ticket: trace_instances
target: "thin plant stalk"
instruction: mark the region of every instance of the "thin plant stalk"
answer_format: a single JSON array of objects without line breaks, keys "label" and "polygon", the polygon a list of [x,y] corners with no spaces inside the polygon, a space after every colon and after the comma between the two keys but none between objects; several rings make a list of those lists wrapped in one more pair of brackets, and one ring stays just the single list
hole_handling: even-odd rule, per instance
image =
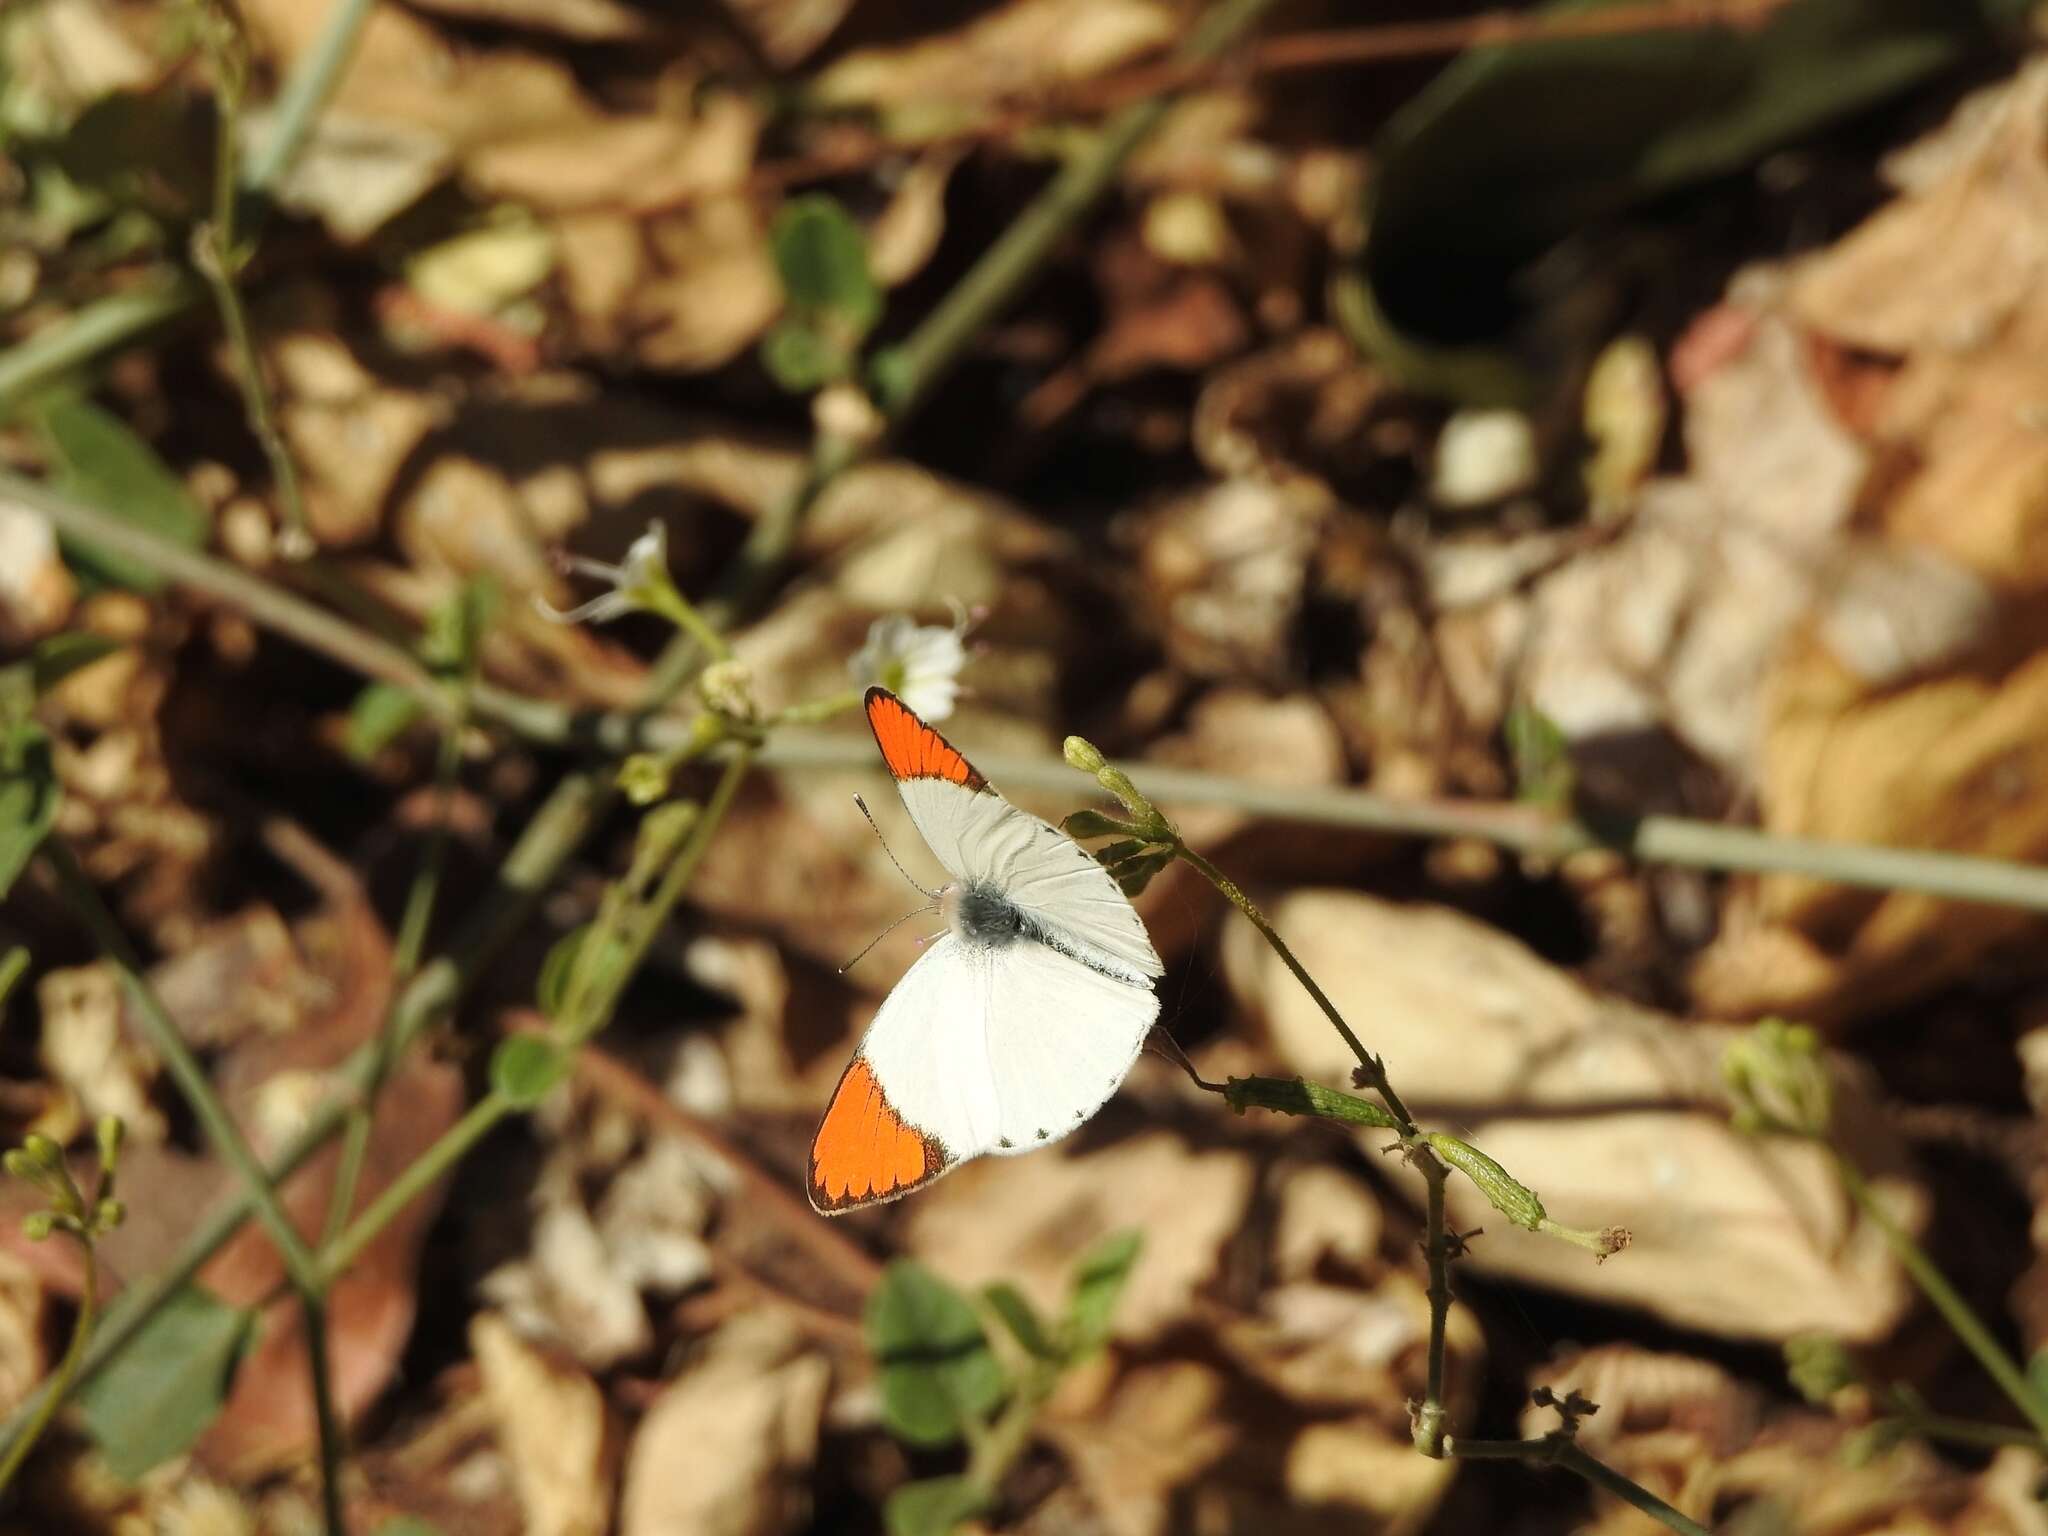
[{"label": "thin plant stalk", "polygon": [[1842,1184],[1858,1207],[1877,1228],[1897,1259],[1955,1334],[2039,1434],[2048,1437],[2048,1407],[2023,1372],[1921,1246],[1897,1223],[1859,1170],[1847,1157],[1830,1147]]},{"label": "thin plant stalk", "polygon": [[[572,1048],[602,1027],[661,926],[687,888],[751,766],[751,752],[743,750],[729,759],[703,810],[678,849],[639,927],[621,936],[626,949],[607,989],[586,1020],[579,1021],[565,1045]],[[489,1131],[519,1108],[511,1099],[493,1089],[396,1178],[369,1207],[324,1248],[321,1261],[330,1275],[343,1271],[405,1207],[453,1167]]]},{"label": "thin plant stalk", "polygon": [[[442,731],[437,757],[435,819],[419,864],[410,883],[393,954],[393,972],[396,985],[402,988],[417,973],[439,888],[448,840],[449,797],[461,762],[462,715]],[[367,1085],[349,1112],[335,1183],[322,1236],[323,1247],[337,1235],[352,1212],[374,1120],[376,1098],[396,1061],[395,1023],[396,1007],[387,1007],[374,1043],[375,1053]]]},{"label": "thin plant stalk", "polygon": [[1712,1532],[1661,1498],[1585,1452],[1570,1437],[1556,1434],[1529,1440],[1489,1441],[1454,1439],[1446,1441],[1446,1453],[1460,1461],[1517,1461],[1531,1466],[1558,1466],[1619,1498],[1681,1536],[1713,1536]]},{"label": "thin plant stalk", "polygon": [[94,1242],[89,1236],[73,1233],[82,1253],[82,1276],[78,1311],[66,1350],[44,1394],[34,1408],[21,1434],[15,1438],[0,1463],[0,1494],[10,1487],[27,1457],[44,1434],[78,1375],[98,1319],[98,1268]]},{"label": "thin plant stalk", "polygon": [[1450,1239],[1446,1225],[1445,1196],[1449,1169],[1433,1157],[1415,1160],[1426,1186],[1425,1258],[1428,1272],[1429,1333],[1427,1342],[1425,1395],[1412,1423],[1412,1439],[1418,1451],[1431,1458],[1441,1457],[1446,1423],[1444,1398],[1445,1346],[1448,1312],[1453,1298],[1449,1278]]},{"label": "thin plant stalk", "polygon": [[54,839],[44,845],[43,855],[54,869],[64,895],[120,975],[128,995],[136,1003],[143,1030],[214,1147],[240,1179],[279,1252],[302,1306],[310,1371],[316,1390],[326,1527],[330,1536],[344,1536],[338,1479],[343,1455],[339,1417],[332,1400],[324,1306],[325,1284],[318,1259],[297,1230],[266,1168],[242,1135],[160,998],[149,984],[122,931],[66,845]]}]

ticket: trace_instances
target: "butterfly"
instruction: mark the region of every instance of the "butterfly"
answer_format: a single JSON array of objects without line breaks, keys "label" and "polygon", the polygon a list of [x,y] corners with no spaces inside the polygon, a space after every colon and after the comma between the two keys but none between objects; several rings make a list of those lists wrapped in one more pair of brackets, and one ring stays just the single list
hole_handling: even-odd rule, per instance
[{"label": "butterfly", "polygon": [[934,894],[946,926],[888,994],[843,1075],[812,1143],[808,1191],[814,1208],[827,1215],[901,1197],[978,1155],[1024,1153],[1064,1137],[1089,1118],[1124,1080],[1160,1010],[1153,984],[1164,969],[1138,914],[1111,876],[1090,854],[1053,825],[1008,803],[956,748],[885,688],[865,693],[867,720],[912,821],[951,881]]}]

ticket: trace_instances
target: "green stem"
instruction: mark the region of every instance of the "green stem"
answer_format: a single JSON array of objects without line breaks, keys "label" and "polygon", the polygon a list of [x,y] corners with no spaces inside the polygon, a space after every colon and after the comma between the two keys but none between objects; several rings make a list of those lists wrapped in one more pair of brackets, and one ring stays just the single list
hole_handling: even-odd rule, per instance
[{"label": "green stem", "polygon": [[[1515,851],[1552,858],[1604,846],[1640,862],[1746,873],[1790,873],[1873,889],[1913,891],[1944,898],[2048,913],[2048,869],[2036,864],[1927,850],[1782,836],[1748,828],[1655,815],[1600,830],[1569,817],[1509,802],[1411,801],[1348,788],[1279,788],[1191,770],[1147,766],[1147,791],[1166,804],[1221,804],[1276,821],[1360,829],[1421,838],[1478,838]],[[452,720],[459,705],[407,650],[236,566],[173,543],[32,480],[0,469],[0,495],[33,508],[69,536],[118,546],[179,583],[235,607],[256,623],[367,676],[405,688],[440,720]],[[637,750],[666,751],[688,740],[689,721],[636,712],[581,712],[479,683],[474,696],[476,715],[542,746],[590,748],[615,757]],[[874,766],[873,744],[847,735],[782,732],[762,750],[763,767],[837,772]],[[994,781],[1010,789],[1070,790],[1074,771],[1058,758],[978,751],[975,762]],[[686,676],[699,648],[685,638],[653,674],[659,696],[668,697]],[[723,624],[742,604],[723,599],[704,606],[706,620]]]},{"label": "green stem", "polygon": [[97,1319],[98,1275],[94,1242],[90,1236],[73,1233],[82,1251],[83,1271],[78,1312],[64,1356],[21,1432],[15,1437],[0,1465],[0,1494],[7,1489],[46,1430],[78,1375]]},{"label": "green stem", "polygon": [[0,1005],[4,1005],[5,1001],[29,966],[31,961],[30,951],[24,946],[14,945],[0,960]]},{"label": "green stem", "polygon": [[965,1475],[991,1504],[997,1499],[1004,1478],[1030,1444],[1040,1410],[1058,1382],[1058,1370],[1047,1362],[1035,1361],[994,1422],[988,1425],[973,1439]]},{"label": "green stem", "polygon": [[327,1297],[324,1288],[299,1293],[318,1428],[323,1516],[327,1536],[346,1536],[347,1529],[342,1491],[343,1463],[346,1452],[345,1432],[335,1399],[327,1323]]},{"label": "green stem", "polygon": [[[624,937],[625,954],[616,969],[608,972],[607,983],[564,1043],[572,1049],[604,1025],[660,928],[701,864],[712,836],[727,813],[751,764],[751,753],[743,750],[728,761],[710,798],[676,854],[641,923]],[[517,1111],[516,1103],[493,1090],[392,1182],[370,1206],[325,1247],[320,1262],[329,1276],[342,1273],[398,1214],[459,1161],[496,1123]]]},{"label": "green stem", "polygon": [[269,1231],[297,1287],[309,1291],[318,1289],[319,1271],[312,1252],[297,1231],[269,1175],[216,1094],[204,1070],[144,975],[126,939],[67,846],[54,838],[44,844],[43,854],[50,864],[68,901],[119,973],[128,995],[136,1003],[144,1032],[212,1144],[254,1198],[258,1214]]},{"label": "green stem", "polygon": [[707,622],[702,613],[671,585],[655,594],[654,611],[669,619],[700,649],[712,659],[721,661],[730,658],[730,649],[723,637]]},{"label": "green stem", "polygon": [[[236,1173],[279,1252],[302,1304],[316,1400],[328,1536],[345,1536],[340,1514],[338,1479],[343,1451],[338,1414],[331,1396],[323,1319],[325,1283],[319,1262],[297,1230],[266,1168],[241,1134],[159,997],[148,983],[123,934],[66,845],[53,838],[43,849],[65,894],[123,980],[125,989],[138,1008],[144,1031],[215,1149]],[[62,1392],[52,1391],[50,1400],[59,1400]]]},{"label": "green stem", "polygon": [[1367,1050],[1339,1013],[1321,987],[1305,969],[1256,904],[1226,874],[1204,856],[1184,844],[1175,843],[1175,855],[1191,865],[1246,917],[1281,959],[1358,1058],[1366,1080],[1383,1099],[1405,1139],[1419,1135],[1415,1123],[1388,1080],[1381,1060]]},{"label": "green stem", "polygon": [[1712,1532],[1648,1490],[1583,1451],[1567,1435],[1555,1434],[1537,1439],[1513,1441],[1488,1441],[1446,1440],[1445,1451],[1459,1461],[1512,1460],[1535,1466],[1556,1466],[1572,1472],[1584,1480],[1612,1494],[1682,1536],[1713,1536]]},{"label": "green stem", "polygon": [[312,552],[296,465],[278,427],[247,316],[234,276],[235,261],[227,239],[216,226],[195,236],[195,263],[208,283],[230,343],[235,378],[243,400],[245,419],[271,470],[282,512],[280,550],[288,559],[303,559]]},{"label": "green stem", "polygon": [[[1112,185],[1125,160],[1165,117],[1175,98],[1163,94],[1115,113],[1087,153],[1069,162],[897,350],[876,361],[876,403],[893,419],[912,411],[944,377],[991,316],[1005,308],[1084,213]],[[1224,0],[1204,15],[1175,58],[1189,64],[1215,57],[1251,27],[1272,0]]]},{"label": "green stem", "polygon": [[322,1261],[328,1274],[335,1277],[346,1271],[359,1255],[407,1206],[430,1188],[506,1116],[516,1111],[512,1102],[493,1090],[480,1100],[403,1171],[323,1250]]},{"label": "green stem", "polygon": [[353,53],[362,28],[376,0],[336,0],[328,14],[321,34],[296,64],[276,102],[270,131],[246,167],[245,184],[252,191],[272,191],[291,167]]},{"label": "green stem", "polygon": [[1896,1257],[1955,1334],[2040,1435],[2048,1435],[2048,1408],[2021,1370],[1919,1244],[1890,1215],[1853,1162],[1831,1147],[1841,1182],[1861,1211],[1877,1228]]},{"label": "green stem", "polygon": [[1414,1160],[1426,1183],[1426,1220],[1424,1248],[1428,1272],[1427,1296],[1430,1310],[1425,1395],[1412,1424],[1412,1440],[1420,1454],[1433,1458],[1442,1457],[1446,1416],[1443,1393],[1447,1315],[1453,1298],[1449,1281],[1450,1243],[1446,1232],[1445,1189],[1449,1170],[1434,1157],[1421,1157]]},{"label": "green stem", "polygon": [[[402,987],[417,972],[437,895],[448,837],[448,801],[460,763],[462,726],[460,717],[442,732],[436,771],[437,813],[427,845],[410,886],[393,955],[394,977]],[[341,1155],[321,1240],[323,1246],[336,1236],[352,1211],[373,1124],[376,1097],[395,1062],[394,1008],[387,1009],[378,1032],[367,1085],[349,1111]]]}]

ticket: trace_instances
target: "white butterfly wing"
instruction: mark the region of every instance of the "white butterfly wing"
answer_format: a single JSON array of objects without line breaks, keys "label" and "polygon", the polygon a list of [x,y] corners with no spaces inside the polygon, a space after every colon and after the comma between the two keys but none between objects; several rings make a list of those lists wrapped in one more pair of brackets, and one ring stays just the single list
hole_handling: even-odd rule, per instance
[{"label": "white butterfly wing", "polygon": [[1083,959],[1137,983],[1163,975],[1164,970],[1141,918],[1108,872],[1079,844],[1051,824],[1012,805],[990,788],[973,789],[938,777],[900,779],[898,787],[907,811],[936,858],[956,880],[992,885],[1008,900]]}]

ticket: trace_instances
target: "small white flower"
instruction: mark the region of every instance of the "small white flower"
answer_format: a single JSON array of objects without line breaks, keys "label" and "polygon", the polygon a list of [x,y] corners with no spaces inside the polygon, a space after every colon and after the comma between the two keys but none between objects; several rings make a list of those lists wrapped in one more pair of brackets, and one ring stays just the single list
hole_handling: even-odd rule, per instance
[{"label": "small white flower", "polygon": [[665,526],[656,520],[630,545],[622,562],[617,566],[579,556],[565,556],[561,563],[566,571],[598,578],[609,583],[612,589],[568,611],[558,610],[536,593],[535,602],[543,616],[556,623],[607,622],[628,613],[649,610],[661,612],[668,610],[667,594],[674,589],[668,566]]},{"label": "small white flower", "polygon": [[881,684],[927,721],[943,720],[953,712],[960,687],[958,677],[968,658],[964,640],[970,626],[970,615],[956,602],[953,626],[918,626],[908,615],[889,615],[872,622],[862,648],[849,660],[849,670],[860,684]]}]

